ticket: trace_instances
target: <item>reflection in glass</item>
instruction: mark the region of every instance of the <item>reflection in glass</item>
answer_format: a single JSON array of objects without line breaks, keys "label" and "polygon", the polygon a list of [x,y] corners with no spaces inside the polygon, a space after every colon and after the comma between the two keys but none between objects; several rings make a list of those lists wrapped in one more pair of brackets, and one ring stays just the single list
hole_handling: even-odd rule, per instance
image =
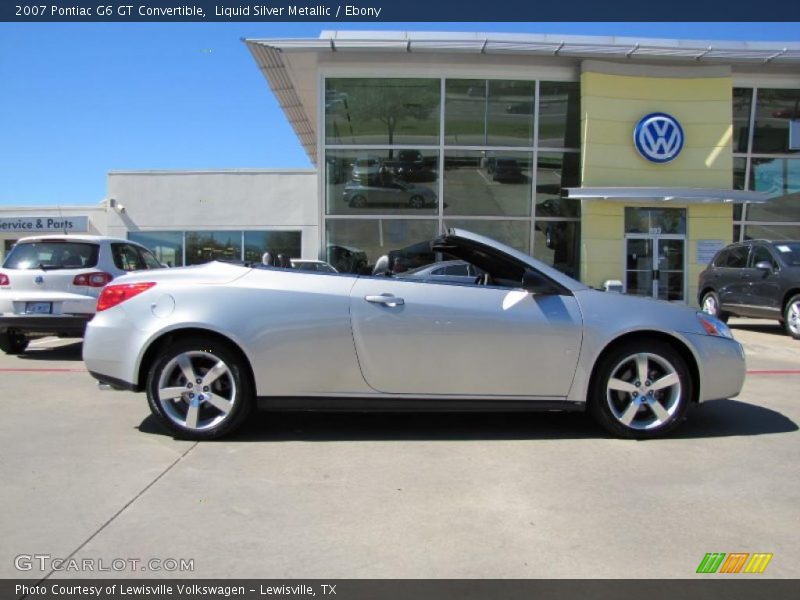
[{"label": "reflection in glass", "polygon": [[653,296],[653,261],[654,239],[627,239],[626,244],[626,293],[636,295]]},{"label": "reflection in glass", "polygon": [[789,148],[789,121],[800,119],[800,89],[777,89],[759,88],[757,94],[753,146],[753,153],[784,153],[799,152]]},{"label": "reflection in glass", "polygon": [[326,155],[326,200],[327,214],[347,215],[352,214],[435,214],[438,209],[437,199],[438,151],[400,150],[328,151]]},{"label": "reflection in glass", "polygon": [[553,221],[541,219],[537,219],[535,225],[533,257],[574,278],[578,278],[579,272],[580,223],[575,221]]},{"label": "reflection in glass", "polygon": [[625,233],[675,234],[686,234],[686,210],[671,208],[649,208],[625,207]]},{"label": "reflection in glass", "polygon": [[440,79],[376,78],[370,79],[362,78],[326,78],[325,110],[326,144],[354,144],[387,145],[404,144],[435,145],[439,143]]},{"label": "reflection in glass", "polygon": [[[745,190],[746,164],[747,159],[743,157],[734,157],[733,162],[733,189],[738,190]],[[742,216],[742,204],[734,204],[734,220],[741,220]]]},{"label": "reflection in glass", "polygon": [[489,237],[529,255],[530,221],[453,219],[447,218],[444,223],[446,228],[459,228]]},{"label": "reflection in glass", "polygon": [[241,260],[242,231],[194,231],[185,233],[186,241],[186,264],[190,265],[206,263],[215,260]]},{"label": "reflection in glass", "polygon": [[536,192],[536,217],[580,217],[580,200],[561,198],[562,188],[580,187],[580,153],[565,153],[539,152],[538,157]]},{"label": "reflection in glass", "polygon": [[740,240],[741,226],[739,225],[734,225],[733,230],[733,234],[732,241],[735,242],[742,241]]},{"label": "reflection in glass", "polygon": [[245,254],[244,261],[260,262],[264,253],[269,251],[274,257],[283,254],[290,258],[301,258],[301,240],[302,236],[300,231],[244,231],[244,244]]},{"label": "reflection in glass", "polygon": [[770,201],[765,204],[749,204],[747,211],[747,220],[772,221],[800,221],[800,159],[777,159],[751,158],[750,189],[765,193],[769,196]]},{"label": "reflection in glass", "polygon": [[449,145],[486,145],[486,121],[487,115],[486,106],[487,84],[486,80],[460,79],[447,79],[445,85],[446,92],[445,111],[445,143]]},{"label": "reflection in glass", "polygon": [[576,82],[540,82],[539,112],[539,128],[538,147],[553,147],[580,148],[580,85]]},{"label": "reflection in glass", "polygon": [[392,251],[420,242],[428,241],[435,237],[437,232],[437,220],[379,219],[327,219],[326,224],[326,260],[340,272],[370,274],[378,258]]},{"label": "reflection in glass", "polygon": [[755,239],[782,240],[800,240],[800,225],[748,225],[745,227],[744,240]]},{"label": "reflection in glass", "polygon": [[453,151],[445,153],[444,190],[444,215],[455,215],[530,216],[531,210],[531,172],[532,156],[530,152],[472,151]]},{"label": "reflection in glass", "polygon": [[661,239],[658,243],[658,269],[659,273],[658,296],[661,300],[676,301],[684,300],[684,253],[685,241],[681,239]]},{"label": "reflection in glass", "polygon": [[494,146],[531,146],[533,142],[533,122],[535,87],[535,82],[529,81],[488,80],[488,103],[486,112],[487,130],[487,145]]},{"label": "reflection in glass", "polygon": [[165,231],[145,232],[138,231],[128,233],[128,239],[143,245],[153,253],[158,261],[171,267],[183,266],[183,233]]},{"label": "reflection in glass", "polygon": [[752,88],[733,88],[733,151],[742,153],[747,152],[752,95]]}]

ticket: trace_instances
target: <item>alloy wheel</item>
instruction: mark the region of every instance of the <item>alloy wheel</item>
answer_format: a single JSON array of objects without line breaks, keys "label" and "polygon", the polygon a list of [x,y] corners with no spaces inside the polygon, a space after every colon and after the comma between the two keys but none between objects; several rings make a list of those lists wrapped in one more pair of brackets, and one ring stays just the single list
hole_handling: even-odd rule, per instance
[{"label": "alloy wheel", "polygon": [[659,427],[668,422],[678,409],[681,402],[682,387],[680,377],[675,367],[663,357],[656,354],[642,352],[627,356],[614,367],[608,380],[606,395],[609,409],[616,420],[627,428],[638,430],[647,430]]},{"label": "alloy wheel", "polygon": [[229,366],[217,356],[209,352],[195,351],[188,351],[179,354],[169,361],[162,370],[157,382],[156,399],[166,416],[178,426],[195,431],[204,431],[214,428],[227,418],[233,409],[237,399],[237,388],[233,374]]},{"label": "alloy wheel", "polygon": [[800,337],[800,299],[791,302],[787,308],[786,313],[786,325],[790,333],[795,337]]}]

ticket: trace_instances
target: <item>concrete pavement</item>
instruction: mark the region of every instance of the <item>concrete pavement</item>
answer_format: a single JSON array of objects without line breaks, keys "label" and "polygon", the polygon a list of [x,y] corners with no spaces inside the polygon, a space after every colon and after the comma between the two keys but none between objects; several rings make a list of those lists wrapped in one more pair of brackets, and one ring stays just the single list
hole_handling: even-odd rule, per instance
[{"label": "concrete pavement", "polygon": [[[111,563],[115,559],[193,559],[194,572],[123,570],[93,576],[298,577],[310,578],[621,577],[690,578],[706,552],[770,552],[775,555],[762,577],[800,576],[799,509],[800,346],[768,321],[732,320],[735,335],[746,345],[750,374],[741,397],[703,404],[672,438],[645,442],[610,440],[587,416],[576,414],[488,415],[256,415],[241,434],[227,441],[197,444],[173,440],[150,417],[143,394],[99,392],[80,361],[80,343],[51,339],[36,341],[25,356],[0,356],[3,417],[0,421],[0,576],[38,578],[48,574],[34,559],[30,572],[15,569],[15,556],[41,554]],[[57,572],[54,577],[88,577],[92,572]]]}]

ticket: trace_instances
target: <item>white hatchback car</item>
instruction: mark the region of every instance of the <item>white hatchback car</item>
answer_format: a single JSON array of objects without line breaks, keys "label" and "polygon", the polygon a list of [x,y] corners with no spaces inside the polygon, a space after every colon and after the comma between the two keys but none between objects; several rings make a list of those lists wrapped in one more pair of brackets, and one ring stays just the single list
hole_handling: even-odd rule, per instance
[{"label": "white hatchback car", "polygon": [[65,337],[79,337],[83,335],[86,324],[95,314],[97,299],[102,288],[116,277],[136,270],[163,268],[147,248],[131,241],[101,236],[63,235],[43,235],[20,239],[7,256],[0,270],[0,349],[8,354],[19,354],[25,350],[31,337],[46,335],[57,335]]}]

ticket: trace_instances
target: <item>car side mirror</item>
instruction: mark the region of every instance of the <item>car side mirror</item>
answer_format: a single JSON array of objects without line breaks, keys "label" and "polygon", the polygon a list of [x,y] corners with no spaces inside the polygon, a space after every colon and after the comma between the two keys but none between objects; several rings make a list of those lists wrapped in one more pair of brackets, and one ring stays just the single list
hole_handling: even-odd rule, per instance
[{"label": "car side mirror", "polygon": [[533,294],[546,295],[554,295],[559,293],[559,291],[548,278],[537,271],[530,269],[526,269],[522,278],[522,288],[527,291]]},{"label": "car side mirror", "polygon": [[755,268],[760,270],[771,271],[772,271],[773,267],[771,263],[768,261],[760,261],[755,264]]}]

